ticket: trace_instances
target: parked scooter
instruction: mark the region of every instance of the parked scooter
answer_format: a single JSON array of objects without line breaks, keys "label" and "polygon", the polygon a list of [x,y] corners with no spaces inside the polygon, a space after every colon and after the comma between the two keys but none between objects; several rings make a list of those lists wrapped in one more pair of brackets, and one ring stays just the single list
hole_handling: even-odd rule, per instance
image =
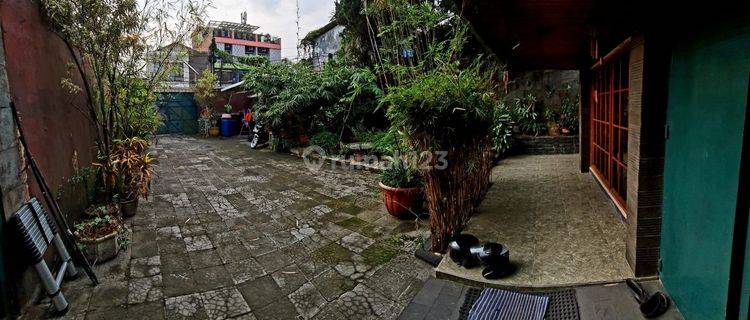
[{"label": "parked scooter", "polygon": [[269,137],[268,133],[261,125],[256,122],[253,128],[252,133],[248,136],[248,140],[252,149],[257,149],[262,147],[268,143],[268,139]]}]

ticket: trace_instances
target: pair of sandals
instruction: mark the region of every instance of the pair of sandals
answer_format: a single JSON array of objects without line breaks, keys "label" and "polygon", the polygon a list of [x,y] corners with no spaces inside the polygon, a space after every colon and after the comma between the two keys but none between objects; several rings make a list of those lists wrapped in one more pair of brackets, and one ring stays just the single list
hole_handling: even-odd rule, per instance
[{"label": "pair of sandals", "polygon": [[650,296],[646,290],[634,279],[627,279],[626,283],[632,292],[636,300],[639,304],[641,313],[647,318],[655,318],[664,314],[670,308],[670,299],[664,292],[657,292]]}]

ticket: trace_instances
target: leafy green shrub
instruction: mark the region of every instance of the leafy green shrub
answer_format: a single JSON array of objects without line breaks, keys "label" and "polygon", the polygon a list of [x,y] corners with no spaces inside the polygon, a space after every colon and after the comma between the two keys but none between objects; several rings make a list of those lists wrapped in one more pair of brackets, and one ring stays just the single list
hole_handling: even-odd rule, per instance
[{"label": "leafy green shrub", "polygon": [[504,154],[511,149],[514,143],[513,130],[514,123],[510,114],[503,104],[499,104],[495,111],[495,114],[491,131],[492,139],[492,147],[495,152],[500,155]]},{"label": "leafy green shrub", "polygon": [[538,110],[537,99],[533,94],[525,94],[523,96],[511,99],[509,106],[510,115],[518,131],[523,134],[535,135],[539,135],[546,131],[546,124],[544,120],[537,111]]},{"label": "leafy green shrub", "polygon": [[381,182],[385,185],[394,188],[412,188],[421,187],[421,181],[419,172],[417,168],[409,164],[399,157],[387,157],[391,162],[381,173]]},{"label": "leafy green shrub", "polygon": [[375,154],[384,155],[392,155],[397,151],[404,153],[408,151],[400,147],[398,132],[391,130],[386,130],[384,131],[359,131],[354,134],[354,140],[358,142],[370,143],[371,147],[370,152]]},{"label": "leafy green shrub", "polygon": [[433,250],[444,252],[449,238],[464,228],[471,214],[481,201],[482,196],[489,186],[489,177],[491,169],[491,154],[490,131],[493,121],[495,107],[497,103],[496,88],[491,79],[492,75],[479,70],[494,70],[476,63],[471,67],[461,70],[448,68],[429,72],[391,90],[380,102],[388,108],[387,114],[395,129],[404,133],[410,146],[419,151],[443,152],[445,157],[434,156],[425,163],[420,163],[429,208]]},{"label": "leafy green shrub", "polygon": [[562,97],[561,106],[561,113],[559,122],[560,126],[569,130],[571,134],[577,133],[579,128],[579,115],[578,111],[579,105],[579,98],[578,94],[567,94]]},{"label": "leafy green shrub", "polygon": [[376,154],[385,155],[391,155],[398,151],[407,151],[400,147],[399,138],[396,131],[391,130],[380,132],[373,135],[371,142],[372,146],[371,151]]},{"label": "leafy green shrub", "polygon": [[323,131],[318,133],[311,137],[309,144],[312,145],[316,145],[322,148],[328,152],[332,152],[339,148],[339,136],[329,131]]},{"label": "leafy green shrub", "polygon": [[377,107],[377,100],[382,93],[378,87],[374,76],[369,70],[347,66],[333,62],[327,64],[322,71],[316,72],[308,63],[271,63],[261,60],[255,60],[249,65],[250,69],[245,79],[245,86],[248,90],[259,94],[259,100],[256,106],[257,119],[271,130],[288,136],[310,132],[323,131],[337,132],[341,135],[347,136],[353,126],[369,121]]},{"label": "leafy green shrub", "polygon": [[277,137],[273,137],[270,141],[270,146],[271,150],[278,152],[287,152],[291,150],[293,148],[299,147],[300,146],[298,142],[286,139],[279,138]]}]

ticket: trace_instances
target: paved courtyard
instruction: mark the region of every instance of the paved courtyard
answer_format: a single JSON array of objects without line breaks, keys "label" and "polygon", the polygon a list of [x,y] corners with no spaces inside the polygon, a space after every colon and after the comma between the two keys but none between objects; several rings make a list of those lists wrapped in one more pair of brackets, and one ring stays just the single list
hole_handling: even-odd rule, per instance
[{"label": "paved courtyard", "polygon": [[[65,284],[64,293],[73,306],[67,318],[89,319],[395,319],[431,274],[431,268],[411,255],[427,231],[425,224],[412,221],[398,221],[388,216],[379,197],[376,175],[364,171],[328,170],[313,172],[306,169],[302,160],[289,155],[252,150],[241,140],[200,139],[183,136],[160,136],[152,151],[159,161],[158,176],[153,186],[153,196],[141,203],[137,216],[127,221],[133,232],[131,245],[116,258],[95,268],[102,284],[93,288],[85,277]],[[44,317],[40,311],[28,317]]]}]

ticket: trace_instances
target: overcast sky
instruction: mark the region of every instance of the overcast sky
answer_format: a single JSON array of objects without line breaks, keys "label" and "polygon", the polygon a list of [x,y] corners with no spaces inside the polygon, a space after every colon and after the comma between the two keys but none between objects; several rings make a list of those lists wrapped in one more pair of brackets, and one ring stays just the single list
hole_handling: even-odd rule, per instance
[{"label": "overcast sky", "polygon": [[[235,22],[240,22],[240,13],[247,10],[248,18],[248,24],[255,25],[260,27],[257,32],[268,33],[282,38],[282,57],[289,58],[295,58],[297,54],[296,44],[297,40],[296,15],[296,0],[213,0],[213,8],[209,9],[208,19]],[[334,0],[299,0],[300,12],[300,38],[302,38],[310,31],[321,27],[330,21],[334,10]]]}]

